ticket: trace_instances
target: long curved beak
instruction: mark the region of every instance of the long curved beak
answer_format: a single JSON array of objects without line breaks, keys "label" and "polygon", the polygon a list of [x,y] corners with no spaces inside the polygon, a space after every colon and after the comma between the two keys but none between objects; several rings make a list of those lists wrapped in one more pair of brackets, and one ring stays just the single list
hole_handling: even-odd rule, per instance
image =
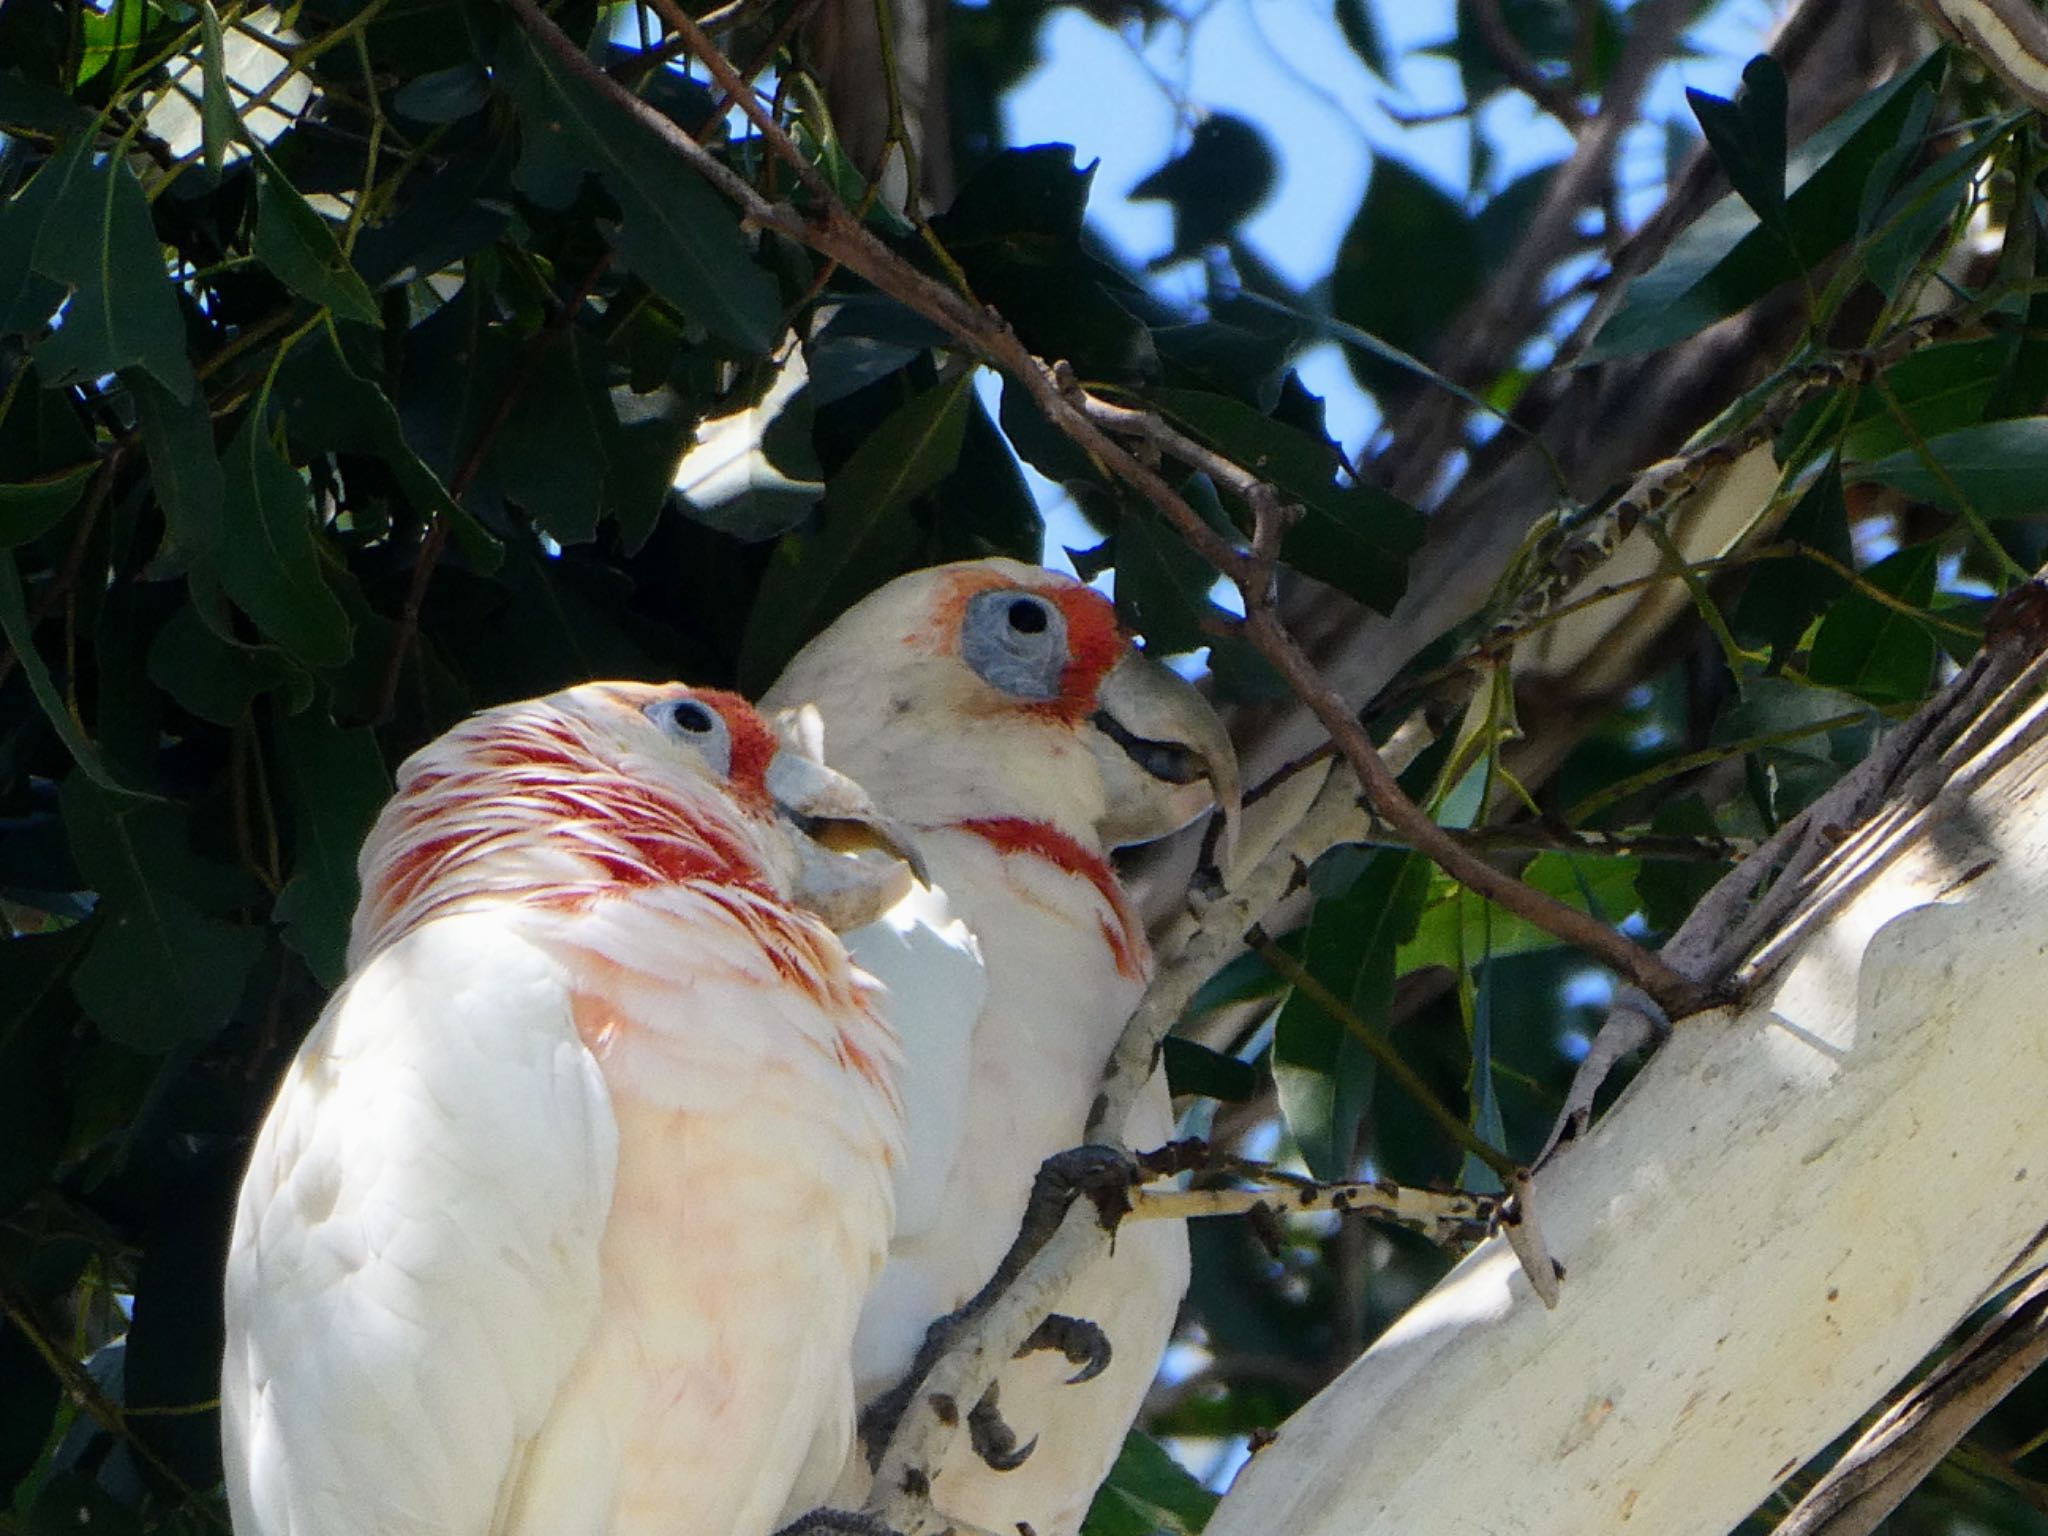
[{"label": "long curved beak", "polygon": [[1103,770],[1110,805],[1101,832],[1112,846],[1151,841],[1183,827],[1213,806],[1223,820],[1218,857],[1227,868],[1234,843],[1242,796],[1235,752],[1221,721],[1205,698],[1186,680],[1146,654],[1132,650],[1106,675],[1098,691],[1092,745]]},{"label": "long curved beak", "polygon": [[813,706],[787,712],[775,722],[783,743],[764,775],[764,784],[781,817],[793,828],[800,863],[791,896],[841,933],[876,920],[910,892],[913,880],[929,883],[925,867],[908,832],[880,813],[866,793],[852,780],[825,766],[818,758],[820,731]]}]

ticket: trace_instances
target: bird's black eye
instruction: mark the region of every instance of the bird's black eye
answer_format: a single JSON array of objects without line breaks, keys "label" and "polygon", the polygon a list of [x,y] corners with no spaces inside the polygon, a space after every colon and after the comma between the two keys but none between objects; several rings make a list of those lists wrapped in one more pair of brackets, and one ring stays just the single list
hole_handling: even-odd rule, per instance
[{"label": "bird's black eye", "polygon": [[716,717],[710,709],[696,701],[684,700],[674,706],[671,715],[672,723],[680,730],[691,735],[711,735],[717,730]]},{"label": "bird's black eye", "polygon": [[1011,629],[1019,633],[1033,635],[1042,633],[1047,629],[1049,621],[1043,603],[1031,599],[1019,598],[1011,602],[1007,611],[1007,621]]}]

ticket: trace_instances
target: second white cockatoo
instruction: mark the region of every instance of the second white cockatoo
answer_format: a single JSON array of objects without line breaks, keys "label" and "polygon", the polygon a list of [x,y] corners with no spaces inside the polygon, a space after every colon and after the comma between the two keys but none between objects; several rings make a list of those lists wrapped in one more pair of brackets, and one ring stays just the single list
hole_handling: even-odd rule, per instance
[{"label": "second white cockatoo", "polygon": [[833,855],[796,829],[868,819],[867,802],[843,779],[783,748],[737,696],[676,686],[599,683],[479,713],[408,759],[363,851],[347,976],[289,1068],[257,1140],[238,1205],[227,1275],[222,1407],[227,1491],[237,1536],[765,1536],[785,1504],[823,1497],[853,1436],[849,1345],[892,1226],[891,1179],[902,1150],[897,1043],[865,978],[806,900],[842,923],[863,923],[902,893],[908,874],[878,851]]},{"label": "second white cockatoo", "polygon": [[[891,1013],[905,1041],[910,1144],[888,1264],[862,1317],[856,1345],[856,1385],[865,1403],[896,1385],[934,1321],[961,1306],[991,1276],[1015,1236],[1041,1161],[1079,1142],[1108,1057],[1149,976],[1147,941],[1106,856],[1113,847],[1165,836],[1218,802],[1234,815],[1238,770],[1221,722],[1191,686],[1134,647],[1105,597],[1068,577],[994,558],[909,573],[861,600],[800,652],[763,700],[764,709],[814,716],[824,755],[914,835],[932,883],[878,925],[847,936],[858,961],[886,982]],[[1070,1386],[1071,1364],[1054,1354],[1027,1355],[1007,1365],[999,1381],[999,1412],[1030,1455],[1003,1471],[956,1443],[932,1484],[937,1509],[984,1531],[1072,1536],[1121,1446],[1164,1351],[1189,1274],[1185,1232],[1168,1222],[1121,1230],[1111,1258],[1080,1277],[1059,1310],[1098,1325],[1114,1351],[1106,1371]],[[1154,1078],[1121,1133],[1134,1150],[1169,1139],[1172,1113],[1163,1078]],[[866,1490],[866,1460],[854,1458],[832,1502],[856,1504]]]}]

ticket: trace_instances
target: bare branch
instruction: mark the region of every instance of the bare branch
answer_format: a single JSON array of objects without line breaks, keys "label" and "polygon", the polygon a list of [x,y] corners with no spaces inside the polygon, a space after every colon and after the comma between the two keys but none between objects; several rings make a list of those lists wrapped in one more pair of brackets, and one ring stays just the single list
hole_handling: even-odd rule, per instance
[{"label": "bare branch", "polygon": [[2012,92],[2037,110],[2048,111],[2048,21],[2028,0],[1915,0],[1939,30],[1968,49]]},{"label": "bare branch", "polygon": [[1972,1334],[1929,1378],[1915,1386],[1888,1410],[1775,1528],[1775,1536],[1868,1536],[1972,1429],[2037,1367],[2048,1362],[2048,1271],[2041,1271],[2001,1310]]}]

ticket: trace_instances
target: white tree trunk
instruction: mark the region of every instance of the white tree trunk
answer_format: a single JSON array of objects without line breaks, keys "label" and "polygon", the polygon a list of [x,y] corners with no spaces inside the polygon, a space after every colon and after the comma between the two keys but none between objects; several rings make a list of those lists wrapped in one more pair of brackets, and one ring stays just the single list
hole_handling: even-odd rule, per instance
[{"label": "white tree trunk", "polygon": [[1933,805],[1881,813],[1847,842],[1798,911],[1745,1007],[1687,1019],[1596,1128],[1538,1175],[1534,1207],[1565,1276],[1559,1309],[1546,1313],[1501,1241],[1485,1244],[1290,1422],[1247,1468],[1209,1526],[1209,1536],[1407,1536],[1645,1531],[1667,1536],[1724,1534],[1892,1387],[1980,1301],[2048,1222],[2048,721],[2038,698],[1988,747],[1958,765]]}]

